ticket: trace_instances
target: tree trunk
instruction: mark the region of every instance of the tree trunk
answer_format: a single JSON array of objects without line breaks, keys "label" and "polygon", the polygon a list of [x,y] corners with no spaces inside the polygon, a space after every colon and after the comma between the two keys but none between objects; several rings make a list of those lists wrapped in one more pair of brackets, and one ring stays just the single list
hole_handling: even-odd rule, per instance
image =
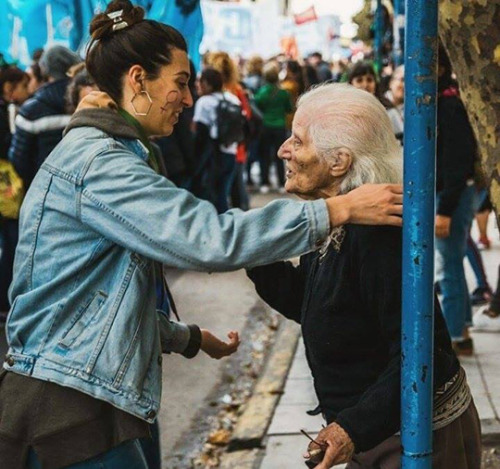
[{"label": "tree trunk", "polygon": [[481,160],[481,165],[489,185],[490,194],[499,222],[500,204],[500,0],[440,0],[439,21],[440,36],[447,51],[459,84],[461,95],[468,113],[478,144]]}]

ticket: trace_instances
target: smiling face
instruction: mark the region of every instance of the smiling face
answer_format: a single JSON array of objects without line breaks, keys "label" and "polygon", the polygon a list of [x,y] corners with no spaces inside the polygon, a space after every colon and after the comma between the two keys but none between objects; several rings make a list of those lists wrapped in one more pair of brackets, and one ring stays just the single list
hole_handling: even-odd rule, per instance
[{"label": "smiling face", "polygon": [[286,179],[285,188],[287,192],[295,194],[304,199],[316,199],[330,196],[336,194],[336,179],[331,171],[330,164],[323,158],[319,156],[310,136],[308,130],[310,116],[306,110],[299,108],[294,117],[292,128],[292,135],[281,146],[277,155],[285,162],[286,170]]},{"label": "smiling face", "polygon": [[[174,126],[184,108],[193,106],[193,101],[188,84],[190,73],[189,61],[185,52],[175,48],[172,52],[172,62],[168,65],[162,66],[157,77],[153,79],[147,79],[142,68],[138,66],[132,67],[125,79],[128,84],[128,93],[124,93],[122,106],[139,121],[148,135],[153,136],[167,136],[171,134]],[[142,113],[148,111],[146,116],[137,115],[131,105],[132,97],[134,106],[138,113]],[[140,91],[147,91],[151,99],[151,104],[146,95]]]}]

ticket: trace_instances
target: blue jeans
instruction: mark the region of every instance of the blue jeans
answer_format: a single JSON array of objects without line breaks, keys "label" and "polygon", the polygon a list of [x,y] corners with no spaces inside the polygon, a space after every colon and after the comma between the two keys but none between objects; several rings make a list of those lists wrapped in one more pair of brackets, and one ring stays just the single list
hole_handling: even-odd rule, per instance
[{"label": "blue jeans", "polygon": [[[86,461],[80,462],[70,466],[66,469],[121,469],[125,468],[130,469],[149,469],[139,442],[138,440],[130,440],[104,453]],[[34,451],[30,450],[28,457],[27,469],[41,469],[41,465],[38,460]]]},{"label": "blue jeans", "polygon": [[[462,192],[458,205],[453,213],[449,237],[441,239],[436,239],[436,249],[437,257],[436,264],[441,264],[438,270],[438,278],[443,296],[442,301],[442,309],[452,339],[457,340],[463,338],[464,327],[471,324],[472,318],[471,307],[463,263],[467,247],[467,239],[474,214],[474,199],[476,189],[472,186],[467,186]],[[439,203],[439,193],[437,199]]]},{"label": "blue jeans", "polygon": [[230,209],[228,201],[236,171],[236,156],[237,155],[220,151],[215,151],[213,161],[214,167],[213,172],[214,176],[213,178],[214,204],[218,213],[222,213]]},{"label": "blue jeans", "polygon": [[[467,258],[475,275],[478,288],[487,289],[489,288],[489,286],[481,254],[475,242],[469,234],[467,242]],[[475,190],[474,201],[474,210],[476,214],[484,202],[488,195],[486,189]]]}]

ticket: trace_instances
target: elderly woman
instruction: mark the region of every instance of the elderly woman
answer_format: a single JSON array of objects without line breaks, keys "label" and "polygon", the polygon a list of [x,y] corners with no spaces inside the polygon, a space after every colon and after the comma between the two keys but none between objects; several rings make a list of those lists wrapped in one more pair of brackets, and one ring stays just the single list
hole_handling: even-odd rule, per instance
[{"label": "elderly woman", "polygon": [[[322,469],[347,461],[349,468],[399,468],[400,440],[398,433],[400,427],[401,233],[400,228],[347,225],[333,229],[327,241],[316,250],[301,257],[298,267],[289,262],[280,262],[250,270],[249,274],[262,298],[283,315],[301,324],[307,356],[321,410],[328,424],[315,439],[323,450],[311,443],[308,465]],[[286,163],[286,190],[308,201],[346,193],[367,182],[398,182],[401,177],[401,151],[384,108],[374,96],[346,84],[329,84],[313,89],[300,98],[291,136],[280,148],[279,155]],[[436,303],[435,319],[434,376],[435,401],[434,412],[434,468],[480,468],[480,433],[478,416],[467,385],[464,372],[452,350],[449,336],[438,303]]]}]

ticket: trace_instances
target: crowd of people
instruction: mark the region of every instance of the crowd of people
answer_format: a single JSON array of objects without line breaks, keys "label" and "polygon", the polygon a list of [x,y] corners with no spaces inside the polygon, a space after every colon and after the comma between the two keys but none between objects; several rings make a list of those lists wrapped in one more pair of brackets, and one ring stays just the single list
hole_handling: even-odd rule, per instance
[{"label": "crowd of people", "polygon": [[[224,51],[206,53],[199,74],[188,59],[185,40],[175,29],[144,18],[144,12],[126,0],[115,0],[90,23],[91,43],[85,60],[60,44],[36,53],[27,71],[5,63],[0,70],[0,169],[3,187],[0,215],[2,246],[0,278],[0,319],[7,322],[9,351],[0,380],[0,407],[9,408],[9,419],[1,421],[0,460],[9,467],[37,467],[40,462],[70,465],[99,456],[104,461],[126,461],[138,468],[155,467],[159,451],[138,443],[154,434],[161,390],[161,353],[177,352],[191,359],[200,350],[217,359],[238,349],[239,335],[232,330],[226,343],[200,327],[168,320],[176,308],[162,274],[162,265],[206,271],[246,268],[260,295],[279,312],[301,324],[319,402],[328,425],[316,441],[329,443],[322,455],[332,463],[349,462],[350,467],[372,467],[374,454],[383,447],[391,459],[399,451],[400,441],[393,438],[399,427],[400,287],[400,229],[359,226],[355,224],[401,225],[401,172],[404,125],[404,66],[385,68],[380,78],[370,61],[358,61],[338,70],[316,52],[300,62],[283,56],[235,61]],[[461,445],[457,424],[472,443],[470,454],[455,467],[476,468],[480,458],[477,414],[457,357],[473,352],[471,303],[485,305],[473,318],[476,329],[500,331],[500,284],[493,293],[486,276],[479,249],[469,232],[477,211],[482,247],[489,248],[484,216],[491,208],[480,174],[475,140],[446,53],[440,50],[438,112],[436,245],[438,254],[436,320],[435,382],[444,414],[435,414],[435,442],[453,440],[434,467],[447,467]],[[306,202],[281,200],[249,212],[252,193],[294,193]],[[477,287],[470,297],[462,262],[467,255],[477,277]],[[29,399],[43,395],[37,415],[29,414]],[[96,417],[91,426],[85,416],[67,409],[82,408]],[[299,267],[282,261],[302,254]],[[43,422],[38,416],[58,415],[58,421]],[[19,438],[27,425],[33,440]],[[57,438],[64,438],[66,451],[60,452]]]}]

